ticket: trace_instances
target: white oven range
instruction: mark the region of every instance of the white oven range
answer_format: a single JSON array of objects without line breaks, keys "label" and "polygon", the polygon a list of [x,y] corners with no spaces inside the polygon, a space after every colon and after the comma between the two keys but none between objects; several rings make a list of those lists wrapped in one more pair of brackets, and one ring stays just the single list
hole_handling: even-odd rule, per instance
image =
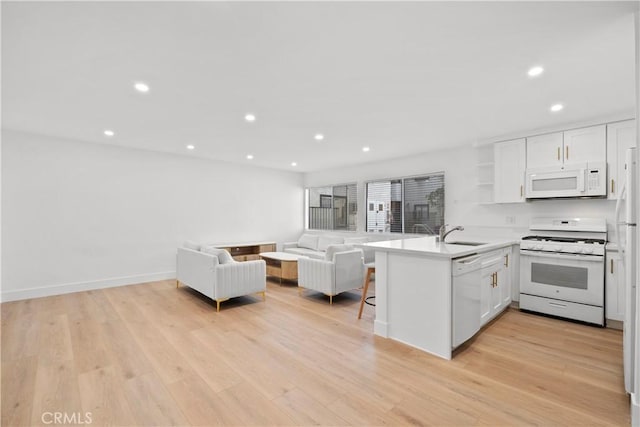
[{"label": "white oven range", "polygon": [[604,297],[606,222],[605,218],[537,218],[532,221],[530,230],[536,234],[523,237],[520,243],[520,309],[548,314],[604,326]]}]

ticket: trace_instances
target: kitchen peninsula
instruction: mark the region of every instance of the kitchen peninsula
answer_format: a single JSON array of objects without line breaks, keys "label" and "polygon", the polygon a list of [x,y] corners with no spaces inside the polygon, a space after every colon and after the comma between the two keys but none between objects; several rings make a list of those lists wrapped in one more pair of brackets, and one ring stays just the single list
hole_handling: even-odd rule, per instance
[{"label": "kitchen peninsula", "polygon": [[441,244],[435,236],[368,243],[361,245],[376,250],[376,317],[374,325],[374,334],[396,340],[446,359],[451,359],[453,349],[471,337],[486,323],[507,307],[511,301],[512,254],[516,252],[512,247],[519,242],[512,240],[455,241]]}]

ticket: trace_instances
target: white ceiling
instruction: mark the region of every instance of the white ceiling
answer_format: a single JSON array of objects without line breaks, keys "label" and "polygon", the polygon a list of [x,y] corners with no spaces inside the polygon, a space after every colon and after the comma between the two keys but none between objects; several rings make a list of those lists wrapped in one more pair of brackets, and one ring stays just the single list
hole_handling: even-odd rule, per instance
[{"label": "white ceiling", "polygon": [[[633,11],[638,2],[488,2],[343,2],[64,2],[18,3],[2,2],[2,127],[91,142],[106,143],[252,164],[288,170],[311,171],[450,147],[516,132],[629,112],[634,110],[634,40]],[[547,69],[541,78],[529,79],[525,71],[538,63]],[[134,81],[148,82],[152,91],[143,95],[132,89]],[[549,113],[550,104],[565,103],[565,110],[556,114]],[[258,117],[251,125],[242,118],[250,111]],[[108,139],[102,133],[104,129],[114,129],[116,136]],[[313,139],[317,132],[327,135],[321,143]],[[192,153],[185,149],[187,143],[197,146]],[[362,153],[362,146],[371,146],[370,153]],[[251,161],[244,159],[249,152],[256,157]]]}]

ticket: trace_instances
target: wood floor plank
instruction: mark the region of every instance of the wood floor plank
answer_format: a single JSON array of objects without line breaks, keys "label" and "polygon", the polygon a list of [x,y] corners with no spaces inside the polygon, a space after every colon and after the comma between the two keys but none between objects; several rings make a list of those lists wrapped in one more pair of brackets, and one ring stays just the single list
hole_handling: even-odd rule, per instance
[{"label": "wood floor plank", "polygon": [[45,413],[65,413],[70,415],[83,413],[78,384],[78,373],[75,368],[75,364],[73,360],[55,360],[55,358],[47,358],[41,354],[38,358],[38,364],[34,388],[32,409],[31,416],[31,425],[48,425],[49,418],[43,418]]},{"label": "wood floor plank", "polygon": [[31,411],[33,399],[38,360],[37,356],[30,356],[16,360],[2,361],[1,378],[2,378],[1,421],[1,426],[26,426],[31,425]]},{"label": "wood floor plank", "polygon": [[241,420],[240,425],[251,425],[268,426],[277,425],[292,426],[298,424],[284,410],[263,395],[254,385],[247,382],[243,382],[218,393],[224,404],[228,409],[239,416]]},{"label": "wood floor plank", "polygon": [[40,333],[40,323],[36,314],[25,314],[12,320],[8,320],[2,327],[2,346],[1,353],[2,361],[12,361],[37,355],[39,351]]},{"label": "wood floor plank", "polygon": [[242,425],[242,419],[236,410],[229,407],[224,399],[215,391],[209,387],[208,383],[198,376],[192,376],[183,380],[168,385],[168,389],[179,406],[191,425],[200,426],[225,425]]},{"label": "wood floor plank", "polygon": [[359,290],[336,297],[332,306],[324,295],[308,292],[299,297],[296,285],[267,283],[267,302],[251,297],[227,300],[218,314],[212,301],[184,285],[176,289],[174,281],[162,281],[2,304],[2,425],[39,425],[43,411],[92,412],[93,425],[543,425],[629,425],[629,402],[623,386],[621,332],[508,310],[456,353],[454,359],[448,362],[397,342],[373,335],[373,308],[358,321]]},{"label": "wood floor plank", "polygon": [[107,322],[102,326],[102,330],[104,338],[104,345],[109,355],[109,359],[111,364],[122,379],[128,379],[154,371],[153,367],[144,354],[142,349],[135,340],[126,326],[124,320]]},{"label": "wood floor plank", "polygon": [[81,398],[83,413],[91,413],[91,425],[110,425],[127,426],[136,424],[136,420],[125,396],[122,392],[124,384],[124,381],[118,375],[113,366],[100,367],[100,368],[79,374],[78,379],[79,387]]},{"label": "wood floor plank", "polygon": [[133,412],[136,421],[135,424],[141,426],[168,426],[187,425],[188,421],[162,382],[159,376],[152,372],[125,381],[124,390],[124,394],[128,401],[135,405]]},{"label": "wood floor plank", "polygon": [[108,365],[112,362],[108,349],[106,347],[106,340],[103,331],[102,324],[99,319],[85,318],[79,318],[69,324],[71,341],[76,368],[79,373],[95,370]]},{"label": "wood floor plank", "polygon": [[260,347],[235,332],[230,332],[219,334],[209,326],[193,333],[204,344],[216,343],[214,347],[216,356],[220,358],[247,382],[249,382],[267,398],[272,399],[281,395],[295,387],[286,376],[278,375],[278,362],[266,357],[261,351]]},{"label": "wood floor plank", "polygon": [[73,351],[68,319],[66,314],[54,314],[47,318],[44,318],[39,321],[38,348],[38,353],[41,361],[46,361],[50,363],[54,363],[58,361],[66,361],[73,360]]},{"label": "wood floor plank", "polygon": [[325,406],[299,388],[295,388],[272,401],[282,408],[298,425],[320,425],[343,426],[349,425],[349,423],[335,414],[330,407]]}]

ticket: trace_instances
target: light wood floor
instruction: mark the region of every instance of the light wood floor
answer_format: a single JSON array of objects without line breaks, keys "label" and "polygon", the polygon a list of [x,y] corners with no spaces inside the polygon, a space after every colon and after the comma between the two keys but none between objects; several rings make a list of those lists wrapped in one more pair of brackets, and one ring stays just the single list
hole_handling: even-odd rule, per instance
[{"label": "light wood floor", "polygon": [[329,306],[327,297],[308,291],[300,298],[296,287],[269,283],[266,303],[252,296],[224,302],[220,313],[215,312],[214,303],[187,288],[176,289],[174,281],[167,281],[2,304],[2,425],[39,425],[43,412],[91,413],[92,425],[523,425],[629,425],[629,404],[623,388],[621,333],[527,314],[512,309],[488,327],[449,362],[372,334],[374,309],[366,305],[362,320],[357,320],[358,292],[342,294]]}]

